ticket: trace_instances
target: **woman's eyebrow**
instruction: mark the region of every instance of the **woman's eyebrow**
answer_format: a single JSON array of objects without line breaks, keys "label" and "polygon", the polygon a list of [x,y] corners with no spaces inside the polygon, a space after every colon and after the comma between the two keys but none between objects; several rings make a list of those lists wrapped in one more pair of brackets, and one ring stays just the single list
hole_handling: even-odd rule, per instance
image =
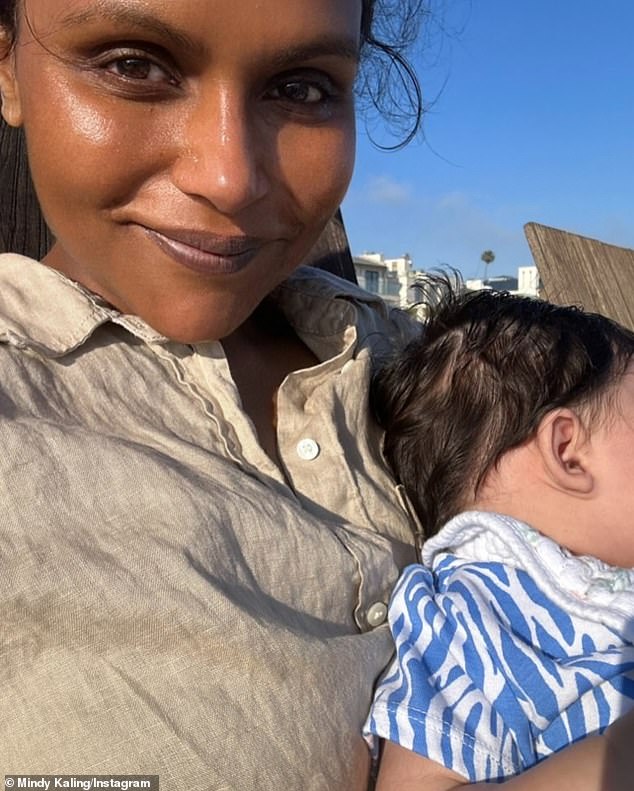
[{"label": "woman's eyebrow", "polygon": [[288,47],[273,55],[272,60],[275,66],[282,67],[296,63],[322,57],[334,56],[358,63],[360,57],[359,42],[351,38],[327,35],[303,44]]},{"label": "woman's eyebrow", "polygon": [[[172,40],[175,44],[197,52],[202,52],[204,48],[200,43],[195,41],[185,32],[143,11],[143,9],[114,0],[97,0],[91,7],[64,15],[60,20],[61,27],[72,27],[101,21],[118,23],[135,27]],[[288,65],[320,57],[334,56],[358,62],[360,57],[358,41],[347,37],[335,35],[325,35],[309,42],[285,48],[273,55],[272,60],[275,66],[282,68]]]},{"label": "woman's eyebrow", "polygon": [[88,8],[74,13],[72,12],[61,17],[60,22],[61,27],[73,27],[96,22],[113,22],[134,27],[169,39],[179,46],[196,51],[201,50],[201,46],[197,43],[186,33],[170,25],[134,6],[108,0],[99,0]]}]

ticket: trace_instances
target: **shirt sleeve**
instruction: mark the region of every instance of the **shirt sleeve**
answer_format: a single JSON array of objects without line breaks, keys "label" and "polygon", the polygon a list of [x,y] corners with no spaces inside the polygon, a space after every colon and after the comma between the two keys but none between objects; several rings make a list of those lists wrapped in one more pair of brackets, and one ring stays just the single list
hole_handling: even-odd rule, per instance
[{"label": "shirt sleeve", "polygon": [[366,738],[379,737],[395,742],[451,769],[473,782],[498,779],[515,774],[525,767],[526,753],[532,754],[532,740],[527,738],[524,745],[518,745],[518,732],[528,734],[528,725],[523,714],[502,674],[489,662],[488,631],[497,627],[487,622],[495,617],[479,594],[477,580],[471,575],[445,575],[438,584],[438,576],[422,566],[410,566],[404,572],[393,593],[389,616],[396,652],[393,662],[380,680],[365,727]]}]

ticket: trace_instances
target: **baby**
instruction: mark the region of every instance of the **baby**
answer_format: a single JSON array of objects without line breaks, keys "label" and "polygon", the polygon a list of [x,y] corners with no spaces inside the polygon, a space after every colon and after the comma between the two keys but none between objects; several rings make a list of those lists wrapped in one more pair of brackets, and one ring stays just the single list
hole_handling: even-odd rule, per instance
[{"label": "baby", "polygon": [[[380,682],[366,726],[366,737],[386,740],[378,788],[444,790],[465,784],[510,778],[591,734],[599,734],[634,705],[634,333],[601,316],[526,298],[486,291],[459,296],[449,294],[425,327],[423,334],[378,375],[373,394],[376,411],[386,430],[384,451],[415,509],[428,539],[422,549],[422,565],[407,567],[393,592],[389,615],[397,656]],[[602,747],[590,744],[563,751],[579,758],[568,765],[593,787],[592,771],[600,785]],[[544,787],[572,776],[552,774]]]}]

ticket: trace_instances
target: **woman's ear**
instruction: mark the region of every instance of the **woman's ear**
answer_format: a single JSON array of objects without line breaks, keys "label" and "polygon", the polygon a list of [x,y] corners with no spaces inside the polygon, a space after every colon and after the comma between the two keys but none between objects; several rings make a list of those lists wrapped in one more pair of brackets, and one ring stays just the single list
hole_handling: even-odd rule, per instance
[{"label": "woman's ear", "polygon": [[558,408],[547,414],[539,425],[535,439],[535,443],[544,465],[544,470],[549,477],[552,484],[567,492],[579,494],[590,494],[594,487],[594,478],[591,468],[590,444],[588,440],[588,432],[578,414],[574,410],[567,408]]},{"label": "woman's ear", "polygon": [[15,72],[15,55],[10,37],[7,31],[0,28],[0,111],[4,119],[9,126],[19,127],[22,123],[22,112]]}]

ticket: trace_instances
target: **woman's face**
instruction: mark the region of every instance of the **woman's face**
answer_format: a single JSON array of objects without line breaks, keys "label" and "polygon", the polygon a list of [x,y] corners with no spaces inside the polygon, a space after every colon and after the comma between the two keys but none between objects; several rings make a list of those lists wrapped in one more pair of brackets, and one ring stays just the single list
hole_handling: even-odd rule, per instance
[{"label": "woman's face", "polygon": [[158,331],[183,342],[222,338],[238,327],[264,296],[298,266],[341,201],[350,177],[354,154],[353,86],[358,58],[362,0],[25,0],[15,51],[2,65],[3,111],[8,121],[24,125],[33,176],[44,213],[57,241],[45,262],[95,291],[123,312],[138,314]]}]

